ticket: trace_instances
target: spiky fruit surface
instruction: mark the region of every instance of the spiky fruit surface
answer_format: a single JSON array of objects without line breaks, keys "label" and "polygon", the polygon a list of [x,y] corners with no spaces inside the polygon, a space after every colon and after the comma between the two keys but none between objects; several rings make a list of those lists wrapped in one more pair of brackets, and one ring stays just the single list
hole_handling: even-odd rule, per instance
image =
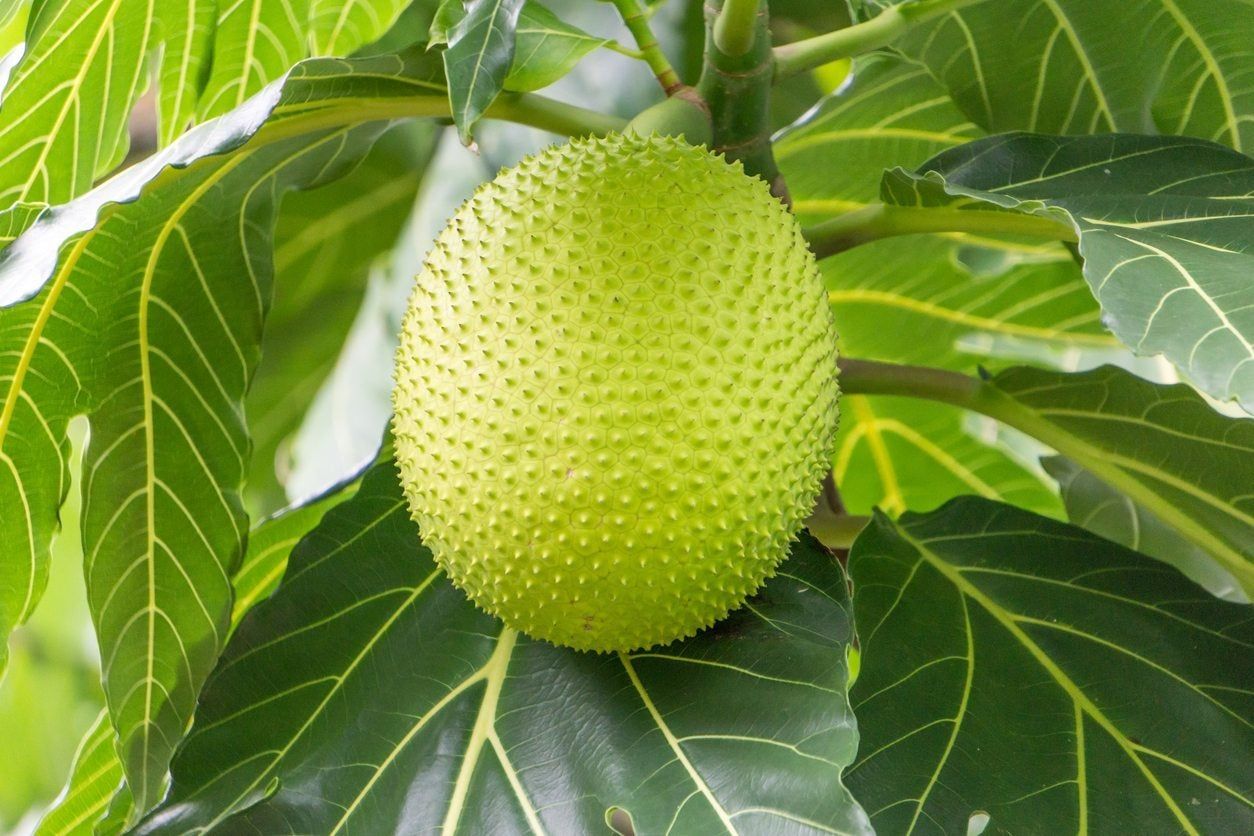
[{"label": "spiky fruit surface", "polygon": [[814,260],[793,218],[761,181],[705,151],[671,138],[616,135],[547,149],[499,175],[461,207],[433,247],[410,301],[397,358],[394,425],[397,456],[411,509],[440,565],[477,604],[526,634],[581,649],[626,651],[682,638],[728,614],[772,574],[811,507],[830,458],[837,415],[834,325]]}]

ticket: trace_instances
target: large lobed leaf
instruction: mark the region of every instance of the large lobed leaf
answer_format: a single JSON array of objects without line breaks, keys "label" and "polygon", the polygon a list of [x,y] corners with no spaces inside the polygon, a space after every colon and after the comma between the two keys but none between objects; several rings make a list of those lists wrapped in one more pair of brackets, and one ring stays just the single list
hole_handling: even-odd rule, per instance
[{"label": "large lobed leaf", "polygon": [[[966,6],[914,31],[893,45],[929,68],[971,119],[990,132],[1024,130],[1065,135],[1116,131],[1197,136],[1248,152],[1254,145],[1254,19],[1249,0],[990,0]],[[915,0],[874,0],[871,9]]]},{"label": "large lobed leaf", "polygon": [[862,652],[861,672],[851,694],[863,734],[859,759],[848,774],[851,787],[881,833],[961,833],[980,820],[994,833],[1128,832],[1129,823],[1152,823],[1164,832],[1248,832],[1254,825],[1249,759],[1254,743],[1251,723],[1254,632],[1247,607],[1217,600],[1171,568],[1079,529],[987,500],[964,497],[929,515],[906,514],[897,525],[880,516],[855,544],[850,559]]},{"label": "large lobed leaf", "polygon": [[[908,239],[869,244],[820,262],[840,332],[842,354],[921,362],[967,371],[988,357],[1038,357],[1060,365],[1081,352],[1109,354],[1119,345],[1100,325],[1098,310],[1068,253],[1061,246],[973,236],[920,235]],[[878,200],[881,171],[904,160],[921,160],[978,136],[978,131],[922,68],[887,55],[856,61],[850,84],[777,139],[776,153],[802,220],[813,221],[860,208]],[[851,397],[845,398],[835,469],[847,505],[860,512],[877,505],[892,513],[934,507],[952,496],[968,492],[1011,501],[1048,513],[1062,512],[1052,492],[1024,463],[985,441],[989,427],[974,426],[958,409],[936,404]]]},{"label": "large lobed leaf", "polygon": [[1254,160],[1209,142],[1179,138],[1118,135],[1068,138],[1013,134],[981,140],[939,154],[913,174],[897,168],[884,177],[884,201],[904,205],[952,205],[977,211],[990,208],[1059,217],[1076,227],[1086,278],[1102,306],[1108,327],[1139,354],[1162,353],[1207,392],[1220,399],[1237,399],[1254,410],[1254,282]]},{"label": "large lobed leaf", "polygon": [[297,547],[282,585],[244,620],[204,692],[194,730],[175,761],[172,794],[138,829],[143,833],[183,832],[190,829],[269,833],[419,830],[443,828],[444,832],[599,832],[614,809],[624,810],[639,832],[866,832],[865,818],[839,781],[857,739],[845,695],[848,631],[846,581],[838,564],[811,539],[803,538],[779,573],[742,611],[694,639],[655,650],[613,655],[578,653],[524,638],[475,608],[438,570],[410,518],[391,462],[371,470],[355,497],[332,511]]},{"label": "large lobed leaf", "polygon": [[[249,447],[241,406],[257,360],[262,319],[271,291],[270,235],[277,198],[289,188],[316,185],[334,177],[357,159],[393,116],[447,111],[437,66],[421,56],[388,57],[358,62],[322,61],[305,64],[286,81],[225,119],[196,129],[173,146],[66,206],[46,214],[8,247],[0,261],[0,299],[15,306],[0,310],[0,380],[5,408],[0,420],[0,502],[21,512],[0,518],[0,559],[6,567],[0,607],[5,634],[36,600],[66,483],[65,428],[70,416],[86,412],[93,421],[85,463],[83,535],[89,595],[102,656],[106,694],[131,788],[141,809],[160,795],[170,752],[189,722],[196,694],[224,642],[230,608],[230,573],[240,556],[245,525],[239,494]],[[61,244],[72,238],[73,247],[58,257]]]}]

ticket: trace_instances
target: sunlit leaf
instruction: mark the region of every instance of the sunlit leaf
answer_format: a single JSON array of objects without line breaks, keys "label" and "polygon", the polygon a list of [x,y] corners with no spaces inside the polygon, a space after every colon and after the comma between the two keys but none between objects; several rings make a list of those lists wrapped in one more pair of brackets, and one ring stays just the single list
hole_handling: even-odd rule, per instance
[{"label": "sunlit leaf", "polygon": [[[475,608],[444,576],[420,543],[391,463],[374,468],[353,500],[339,506],[297,547],[279,591],[245,618],[202,698],[196,726],[175,763],[172,794],[138,829],[142,834],[217,827],[229,832],[390,832],[398,828],[474,832],[599,833],[615,807],[626,811],[639,833],[744,831],[866,833],[865,817],[840,784],[840,772],[856,741],[845,697],[846,583],[839,565],[807,536],[749,607],[694,639],[651,651],[617,655],[578,653],[524,638]],[[354,717],[354,734],[342,733],[345,716]]]},{"label": "sunlit leaf", "polygon": [[[0,265],[0,297],[10,304],[34,293],[34,298],[0,312],[5,413],[0,417],[3,507],[27,511],[1,519],[0,558],[17,584],[5,589],[5,605],[36,585],[65,484],[64,429],[69,416],[85,411],[92,419],[92,441],[86,457],[84,532],[89,593],[103,660],[106,693],[131,788],[141,809],[159,796],[170,752],[188,723],[197,692],[225,637],[230,608],[229,572],[240,557],[245,526],[239,495],[248,449],[241,404],[257,359],[262,316],[271,290],[270,236],[276,199],[285,189],[324,183],[355,162],[392,117],[448,111],[437,63],[417,55],[356,62],[318,61],[305,64],[286,81],[221,122],[204,125],[170,148],[37,222],[9,246]],[[58,256],[61,243],[76,236],[70,250]],[[260,131],[257,143],[240,145]]]},{"label": "sunlit leaf", "polygon": [[[359,47],[372,43],[385,34],[410,3],[410,0],[309,0],[309,16],[313,55],[347,56]],[[414,5],[432,5],[426,0],[420,0]],[[422,38],[415,38],[414,44]]]},{"label": "sunlit leaf", "polygon": [[941,153],[913,173],[897,168],[885,175],[883,194],[886,202],[909,205],[947,204],[977,211],[1006,209],[1064,219],[1078,231],[1085,277],[1103,307],[1105,324],[1139,355],[1162,353],[1203,389],[1219,399],[1237,399],[1254,410],[1254,284],[1249,280],[1254,264],[1254,159],[1202,140],[1124,135],[1068,138],[1015,134],[981,140]]},{"label": "sunlit leaf", "polygon": [[84,836],[93,832],[96,822],[104,816],[122,779],[122,768],[113,746],[114,733],[106,711],[101,711],[80,744],[74,758],[70,776],[64,789],[51,808],[40,821],[35,833],[39,836]]},{"label": "sunlit leaf", "polygon": [[850,554],[862,665],[851,695],[863,734],[857,761],[848,774],[850,785],[881,833],[964,833],[977,813],[989,817],[987,833],[1126,832],[1128,828],[1194,833],[1246,832],[1254,826],[1254,800],[1250,799],[1249,754],[1254,748],[1249,696],[1254,638],[1248,607],[1217,600],[1170,567],[1076,528],[986,500],[964,497],[929,515],[906,514],[897,525],[880,516],[859,538]]}]

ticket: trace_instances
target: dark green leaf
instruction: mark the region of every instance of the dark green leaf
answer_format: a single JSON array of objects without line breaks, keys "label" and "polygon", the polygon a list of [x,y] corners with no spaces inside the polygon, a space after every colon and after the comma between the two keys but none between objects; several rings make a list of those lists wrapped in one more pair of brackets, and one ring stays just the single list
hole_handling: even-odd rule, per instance
[{"label": "dark green leaf", "polygon": [[1229,600],[1248,603],[1248,599],[1233,576],[1224,570],[1203,550],[1139,505],[1072,461],[1060,456],[1051,456],[1042,461],[1043,466],[1058,482],[1069,519],[1081,527],[1147,555],[1172,564],[1188,577],[1214,594]]},{"label": "dark green leaf", "polygon": [[1140,355],[1162,353],[1207,392],[1220,399],[1238,398],[1248,409],[1254,409],[1254,283],[1248,281],[1254,267],[1254,160],[1220,146],[1198,140],[1123,135],[1067,138],[1015,134],[985,139],[942,153],[913,174],[897,168],[885,175],[884,201],[907,205],[949,204],[976,210],[1010,210],[1061,218],[1077,229],[1085,276],[1101,304],[1110,329]]},{"label": "dark green leaf", "polygon": [[448,31],[448,48],[443,53],[453,118],[463,142],[469,144],[474,125],[502,90],[515,54],[515,30],[523,0],[471,0],[466,9],[466,15]]},{"label": "dark green leaf", "polygon": [[849,636],[845,579],[837,563],[807,536],[748,608],[696,638],[657,650],[620,655],[581,654],[524,638],[478,610],[446,580],[419,541],[391,463],[375,467],[353,499],[333,510],[296,549],[279,591],[245,618],[204,693],[195,728],[174,764],[171,796],[141,825],[140,833],[181,832],[192,827],[263,833],[419,830],[580,833],[601,832],[612,808],[627,810],[639,833],[745,830],[865,832],[865,818],[839,781],[856,739],[845,698],[845,643]]},{"label": "dark green leaf", "polygon": [[[1254,146],[1254,56],[1248,47],[1254,40],[1254,19],[1249,0],[999,0],[970,5],[914,32],[894,46],[924,63],[947,87],[964,112],[988,131],[1026,130],[1062,134],[1078,134],[1114,131],[1192,135],[1247,150]],[[885,6],[894,0],[878,0],[876,6]]]},{"label": "dark green leaf", "polygon": [[[315,61],[301,66],[284,84],[224,120],[195,129],[172,147],[38,221],[8,247],[0,261],[0,299],[10,304],[36,293],[33,299],[0,311],[0,370],[5,408],[0,420],[0,496],[4,508],[25,511],[0,518],[0,557],[5,567],[5,630],[36,596],[66,479],[64,426],[73,414],[88,413],[93,427],[85,466],[84,539],[89,596],[102,652],[105,688],[129,781],[140,809],[158,797],[172,746],[185,730],[199,685],[215,661],[229,623],[231,569],[240,557],[245,524],[239,497],[248,448],[241,403],[257,359],[262,316],[271,291],[270,237],[276,198],[289,188],[322,184],[356,161],[391,117],[447,110],[437,67],[424,57],[391,57],[359,62]],[[61,244],[76,235],[72,249],[59,255]],[[256,132],[258,142],[241,147]]]},{"label": "dark green leaf", "polygon": [[1254,829],[1254,800],[1250,799],[1251,705],[1253,631],[1248,607],[1217,600],[1165,565],[1076,528],[985,500],[964,497],[929,515],[904,515],[898,527],[882,516],[857,540],[850,556],[862,653],[861,671],[852,693],[863,736],[858,760],[849,773],[850,785],[881,833],[963,833],[976,813],[989,815],[989,833],[1143,832],[1238,833]]}]

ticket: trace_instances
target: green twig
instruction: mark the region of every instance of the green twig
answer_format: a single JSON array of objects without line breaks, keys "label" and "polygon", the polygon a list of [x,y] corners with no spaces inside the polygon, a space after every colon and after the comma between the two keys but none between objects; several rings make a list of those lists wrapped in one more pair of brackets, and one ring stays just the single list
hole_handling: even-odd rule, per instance
[{"label": "green twig", "polygon": [[643,58],[653,72],[661,86],[668,96],[681,87],[680,79],[661,49],[649,25],[649,19],[654,12],[640,0],[612,0],[627,28],[635,39]]},{"label": "green twig", "polygon": [[912,28],[921,24],[983,0],[917,0],[917,2],[894,5],[868,21],[822,35],[775,48],[775,77],[778,81],[843,58],[847,58],[889,45]]},{"label": "green twig", "polygon": [[713,29],[714,43],[721,52],[730,56],[742,56],[751,49],[757,33],[757,18],[761,11],[761,0],[725,0],[723,7],[716,20]]},{"label": "green twig", "polygon": [[816,255],[820,258],[839,253],[865,243],[892,236],[921,233],[963,232],[981,234],[1007,234],[1033,236],[1074,243],[1077,239],[1075,230],[1066,223],[1043,216],[1007,211],[890,205],[876,203],[838,216],[806,228],[803,233]]},{"label": "green twig", "polygon": [[625,119],[534,94],[502,94],[486,112],[485,117],[506,120],[528,125],[566,136],[599,135],[622,130],[626,124]]}]

